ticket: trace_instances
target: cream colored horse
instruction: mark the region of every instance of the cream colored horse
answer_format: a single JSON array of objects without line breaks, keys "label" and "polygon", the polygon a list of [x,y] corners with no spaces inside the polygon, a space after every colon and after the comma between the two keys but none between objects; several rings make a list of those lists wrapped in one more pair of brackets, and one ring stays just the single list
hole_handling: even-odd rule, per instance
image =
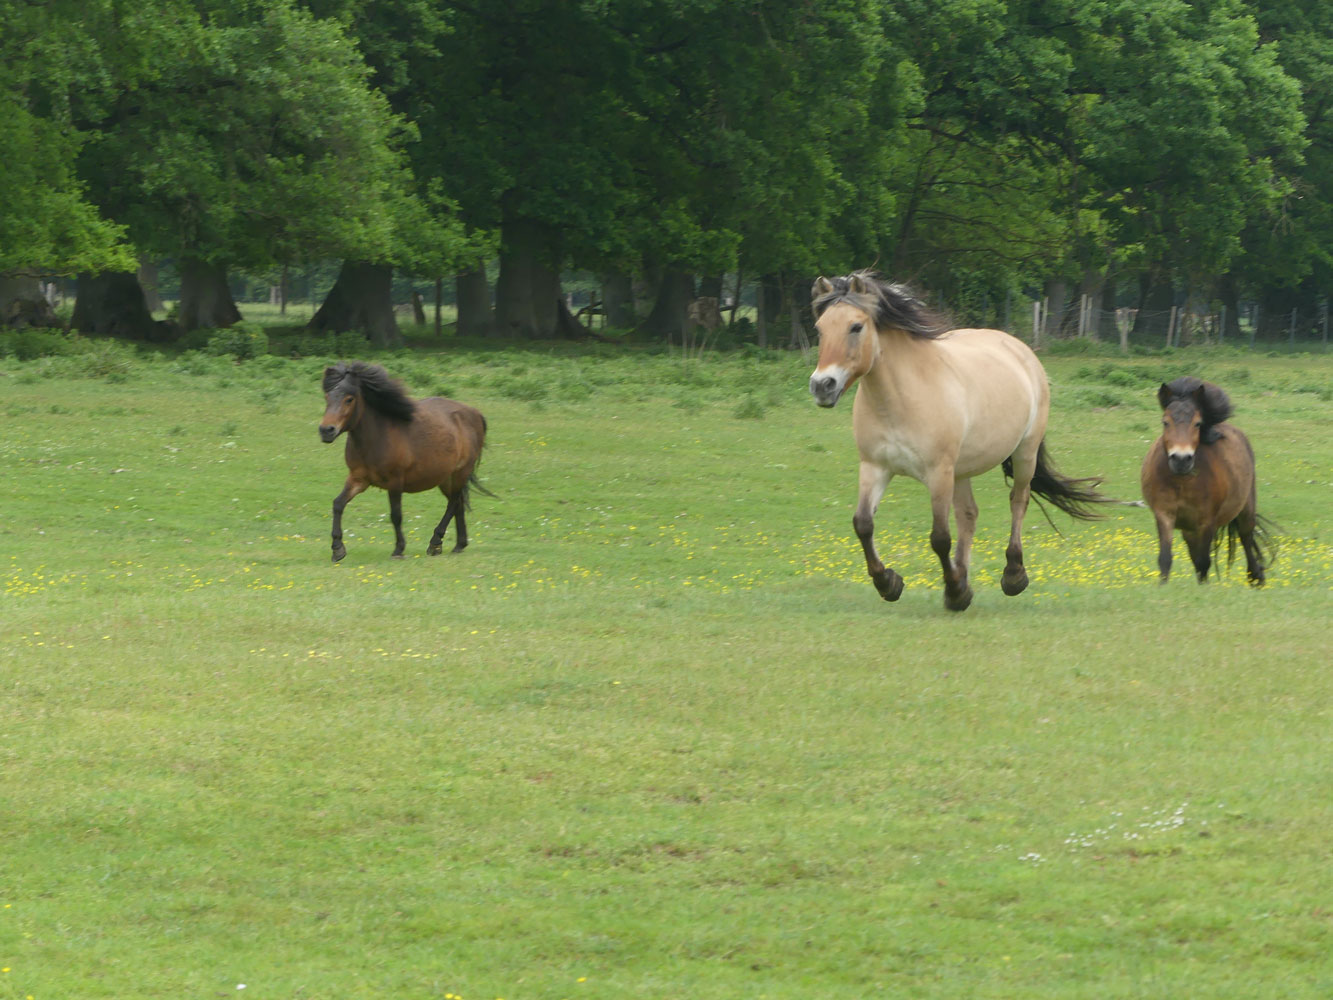
[{"label": "cream colored horse", "polygon": [[[1001,588],[1006,595],[1019,595],[1028,585],[1021,544],[1022,523],[1033,491],[1076,518],[1095,518],[1085,505],[1105,501],[1093,488],[1100,479],[1069,480],[1057,475],[1047,458],[1043,442],[1049,410],[1049,391],[1044,370],[1032,350],[1002,330],[949,328],[905,287],[881,281],[873,272],[863,271],[842,277],[817,279],[812,290],[819,341],[818,366],[810,378],[810,392],[821,407],[832,407],[858,378],[861,383],[853,404],[853,429],[860,457],[858,502],[853,521],[873,583],[884,600],[897,601],[903,589],[903,577],[884,565],[873,546],[873,516],[893,476],[904,475],[922,482],[930,492],[932,511],[931,547],[942,563],[946,608],[961,612],[973,601],[967,575],[978,510],[970,479],[1000,464],[1014,480],[1010,495],[1011,527]],[[952,556],[948,514],[953,507],[959,536]]]}]

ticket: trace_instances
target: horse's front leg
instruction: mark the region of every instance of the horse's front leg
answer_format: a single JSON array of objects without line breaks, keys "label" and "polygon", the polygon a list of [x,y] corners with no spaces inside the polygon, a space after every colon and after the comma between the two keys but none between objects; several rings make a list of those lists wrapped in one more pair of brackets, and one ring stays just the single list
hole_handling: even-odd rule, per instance
[{"label": "horse's front leg", "polygon": [[974,594],[968,584],[966,567],[957,565],[951,555],[952,540],[949,528],[949,513],[955,485],[953,467],[939,467],[931,475],[927,483],[931,497],[932,515],[931,546],[940,561],[945,585],[944,602],[946,608],[955,611],[965,610],[971,603]]},{"label": "horse's front leg", "polygon": [[1212,559],[1212,545],[1216,530],[1210,528],[1191,532],[1182,532],[1183,536],[1186,542],[1199,583],[1207,583]]},{"label": "horse's front leg", "polygon": [[391,554],[391,558],[403,558],[405,547],[405,539],[402,529],[402,491],[389,490],[390,516],[395,535],[395,548]]},{"label": "horse's front leg", "polygon": [[367,488],[368,484],[349,475],[342,490],[333,501],[332,514],[332,561],[336,563],[345,557],[346,553],[342,540],[341,522],[343,511],[348,502]]},{"label": "horse's front leg", "polygon": [[863,548],[868,572],[880,596],[887,601],[896,601],[901,595],[904,584],[902,577],[891,569],[885,567],[875,549],[873,541],[874,526],[873,518],[892,475],[880,466],[863,461],[860,465],[858,503],[853,519],[854,530]]},{"label": "horse's front leg", "polygon": [[1164,584],[1168,581],[1172,564],[1172,550],[1174,527],[1174,517],[1159,511],[1154,512],[1158,532],[1159,550],[1158,560],[1159,574],[1159,582]]}]

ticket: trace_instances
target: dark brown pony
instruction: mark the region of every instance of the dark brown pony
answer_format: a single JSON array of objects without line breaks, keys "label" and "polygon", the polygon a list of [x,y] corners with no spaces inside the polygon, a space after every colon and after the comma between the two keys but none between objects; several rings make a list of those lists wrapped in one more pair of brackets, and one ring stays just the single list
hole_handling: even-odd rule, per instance
[{"label": "dark brown pony", "polygon": [[438,555],[442,550],[442,537],[451,520],[456,518],[456,543],[454,553],[468,546],[465,518],[471,485],[486,492],[474,474],[484,445],[487,422],[478,410],[449,399],[434,397],[415,401],[380,366],[361,362],[345,362],[326,368],[322,379],[327,407],[319,429],[321,439],[329,444],[346,431],[345,461],[350,470],[344,486],[333,502],[332,557],[335,563],[346,555],[341,532],[342,511],[350,500],[372,485],[388,490],[391,518],[397,541],[392,556],[401,558],[405,549],[401,507],[401,494],[419,492],[438,487],[448,500],[446,510],[432,537],[427,554]]},{"label": "dark brown pony", "polygon": [[1261,587],[1273,552],[1264,520],[1257,512],[1255,458],[1247,436],[1227,421],[1233,409],[1223,389],[1193,377],[1183,377],[1160,387],[1157,398],[1163,410],[1163,434],[1151,445],[1141,468],[1142,494],[1155,516],[1158,531],[1160,580],[1167,582],[1172,562],[1173,530],[1180,528],[1200,583],[1206,582],[1223,530],[1228,537],[1228,565],[1233,559],[1237,536],[1245,553],[1249,583]]}]

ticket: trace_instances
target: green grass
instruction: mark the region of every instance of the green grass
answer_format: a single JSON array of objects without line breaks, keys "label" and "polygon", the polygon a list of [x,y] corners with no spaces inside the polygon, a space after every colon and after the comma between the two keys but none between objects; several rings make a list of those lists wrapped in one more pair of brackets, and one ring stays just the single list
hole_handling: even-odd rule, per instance
[{"label": "green grass", "polygon": [[380,358],[418,394],[444,392],[482,407],[492,429],[469,524],[474,545],[459,556],[423,556],[443,502],[430,494],[404,498],[409,558],[393,562],[385,494],[372,490],[347,507],[345,563],[329,563],[329,506],[343,479],[342,448],[318,443],[320,358],[232,361],[193,353],[171,360],[121,353],[1,361],[0,604],[0,998],[357,997],[570,1000],[637,997],[918,998],[1325,997],[1333,993],[1328,660],[1333,361],[1327,356],[1259,358],[1239,352],[1048,357],[1055,398],[1049,448],[1065,473],[1105,475],[1111,493],[1137,498],[1137,466],[1156,428],[1155,385],[1188,370],[1228,387],[1260,459],[1260,508],[1285,529],[1269,588],[1249,590],[1241,567],[1203,588],[1185,570],[1159,588],[1150,514],[1130,507],[1093,526],[1028,517],[1029,592],[1010,600],[999,593],[1008,505],[998,471],[980,480],[974,607],[960,616],[943,610],[923,487],[895,482],[878,515],[880,548],[909,582],[898,605],[877,599],[850,528],[856,473],[848,409],[817,411],[804,389],[811,363],[789,354],[712,354],[700,364],[597,346],[473,347]]}]

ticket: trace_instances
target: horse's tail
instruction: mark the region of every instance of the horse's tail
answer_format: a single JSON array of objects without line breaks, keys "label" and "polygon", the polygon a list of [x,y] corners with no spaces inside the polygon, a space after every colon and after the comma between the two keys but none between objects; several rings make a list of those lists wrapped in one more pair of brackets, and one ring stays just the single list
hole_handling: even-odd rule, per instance
[{"label": "horse's tail", "polygon": [[489,497],[495,498],[495,494],[485,487],[477,475],[476,468],[481,459],[481,453],[484,448],[486,433],[488,429],[488,424],[485,417],[478,411],[476,416],[480,419],[481,427],[481,432],[478,438],[478,454],[471,473],[462,491],[462,499],[465,509],[471,510],[470,491],[475,488],[479,492]]},{"label": "horse's tail", "polygon": [[[1103,477],[1067,478],[1059,474],[1050,458],[1043,440],[1039,445],[1034,473],[1030,485],[1031,492],[1034,497],[1047,499],[1056,507],[1072,517],[1084,520],[1098,520],[1105,516],[1090,505],[1119,502],[1098,492],[1095,487],[1103,482]],[[1013,477],[1012,457],[1004,459],[1002,466],[1007,481]]]}]

